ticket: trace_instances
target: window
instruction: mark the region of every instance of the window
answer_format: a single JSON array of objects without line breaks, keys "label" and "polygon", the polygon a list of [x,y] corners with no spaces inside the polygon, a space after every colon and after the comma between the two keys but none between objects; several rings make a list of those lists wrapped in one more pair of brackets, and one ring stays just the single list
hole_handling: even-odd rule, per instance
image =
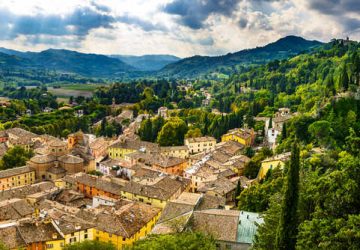
[{"label": "window", "polygon": [[84,239],[87,239],[88,238],[88,234],[84,234]]},{"label": "window", "polygon": [[46,248],[49,249],[53,248],[53,244],[46,244]]}]

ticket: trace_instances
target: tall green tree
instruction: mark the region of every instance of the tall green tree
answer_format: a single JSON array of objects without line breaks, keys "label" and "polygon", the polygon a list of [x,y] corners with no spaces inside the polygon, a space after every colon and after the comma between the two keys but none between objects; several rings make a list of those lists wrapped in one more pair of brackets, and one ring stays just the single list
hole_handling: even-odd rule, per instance
[{"label": "tall green tree", "polygon": [[346,91],[348,90],[349,86],[349,80],[350,82],[347,70],[347,68],[346,63],[343,67],[340,77],[340,84],[342,88]]},{"label": "tall green tree", "polygon": [[235,200],[234,198],[235,202],[235,205],[237,208],[238,204],[238,200],[242,190],[241,184],[240,180],[238,180],[237,185],[235,192]]},{"label": "tall green tree", "polygon": [[276,249],[283,250],[294,250],[295,248],[299,222],[298,219],[298,212],[297,214],[299,195],[299,182],[300,160],[300,151],[297,142],[294,142],[292,147],[291,158],[287,175],[287,179],[285,183],[285,188],[284,197],[279,224],[277,230],[276,239],[275,243]]},{"label": "tall green tree", "polygon": [[188,129],[188,128],[185,122],[181,119],[177,117],[175,117],[168,120],[159,133],[157,138],[157,142],[162,146],[174,146],[183,145],[185,135]]},{"label": "tall green tree", "polygon": [[146,119],[147,120],[142,121],[139,132],[140,138],[145,141],[152,141],[153,135],[152,126],[152,122],[150,118]]}]

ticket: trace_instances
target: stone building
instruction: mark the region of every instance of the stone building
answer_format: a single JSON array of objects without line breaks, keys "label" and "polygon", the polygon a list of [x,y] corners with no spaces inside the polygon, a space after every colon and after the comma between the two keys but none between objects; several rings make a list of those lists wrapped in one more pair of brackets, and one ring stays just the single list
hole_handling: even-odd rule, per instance
[{"label": "stone building", "polygon": [[28,161],[27,165],[35,170],[36,176],[37,179],[46,180],[55,180],[62,177],[66,174],[72,174],[85,171],[84,165],[84,161],[82,158],[72,155],[68,154],[67,144],[65,142],[58,140],[54,140],[48,144],[48,153],[43,155],[37,155],[33,157]]}]

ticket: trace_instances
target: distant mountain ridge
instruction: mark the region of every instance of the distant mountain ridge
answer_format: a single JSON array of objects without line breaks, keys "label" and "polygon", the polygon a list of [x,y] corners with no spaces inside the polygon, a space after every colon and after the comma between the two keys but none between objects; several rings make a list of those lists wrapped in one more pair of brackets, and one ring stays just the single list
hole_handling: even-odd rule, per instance
[{"label": "distant mountain ridge", "polygon": [[[0,52],[9,54],[21,60],[27,60],[28,64],[25,66],[35,68],[41,68],[63,72],[80,74],[81,75],[95,77],[107,77],[114,76],[112,77],[120,76],[126,72],[133,71],[136,69],[117,59],[108,57],[104,55],[92,54],[87,54],[74,51],[59,49],[50,49],[40,52],[22,52],[1,48]],[[12,66],[18,66],[17,64]]]},{"label": "distant mountain ridge", "polygon": [[169,55],[155,55],[133,56],[115,55],[109,56],[97,54],[87,54],[69,50],[59,49],[50,49],[40,52],[21,52],[4,48],[0,48],[0,66],[10,69],[15,68],[19,69],[26,68],[55,70],[59,72],[72,73],[90,77],[113,78],[159,77],[178,78],[199,78],[213,73],[217,73],[222,68],[229,68],[231,73],[234,67],[241,65],[248,65],[265,63],[277,59],[285,59],[304,51],[307,51],[322,44],[320,41],[310,41],[300,37],[294,36],[287,36],[265,46],[251,49],[242,50],[237,52],[215,57],[207,56],[195,56],[183,59]]},{"label": "distant mountain ridge", "polygon": [[145,55],[141,56],[121,55],[111,55],[111,57],[116,58],[137,69],[141,71],[156,71],[161,69],[167,65],[178,61],[182,59],[172,55]]},{"label": "distant mountain ridge", "polygon": [[244,65],[265,63],[272,60],[279,59],[285,59],[292,56],[320,45],[323,43],[316,41],[310,41],[301,37],[293,36],[287,36],[265,46],[251,49],[247,49],[225,55],[212,57],[208,56],[195,56],[183,59],[179,61],[166,66],[158,72],[158,76],[164,77],[187,78],[193,78],[216,72],[219,67],[230,67],[242,64]]}]

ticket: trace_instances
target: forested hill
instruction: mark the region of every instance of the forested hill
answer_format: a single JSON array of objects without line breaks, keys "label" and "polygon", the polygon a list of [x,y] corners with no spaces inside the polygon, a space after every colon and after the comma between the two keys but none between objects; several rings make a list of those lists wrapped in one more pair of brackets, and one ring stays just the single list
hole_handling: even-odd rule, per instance
[{"label": "forested hill", "polygon": [[226,55],[214,57],[204,56],[193,56],[168,65],[158,72],[158,76],[176,78],[194,78],[203,77],[212,73],[221,73],[230,74],[236,71],[237,66],[241,65],[262,64],[277,59],[285,59],[311,49],[322,44],[320,41],[310,41],[300,37],[294,36],[287,36],[265,46],[252,49],[241,50],[235,53],[230,53]]},{"label": "forested hill", "polygon": [[[73,51],[65,50],[49,49],[38,53],[32,52],[21,52],[5,49],[1,49],[2,52],[13,55],[13,58],[18,60],[7,61],[6,67],[10,68],[13,67],[28,67],[40,69],[55,70],[61,72],[80,74],[84,76],[101,77],[121,77],[125,72],[134,71],[135,69],[131,66],[117,59],[108,57],[103,55],[81,53]],[[19,64],[18,61],[26,61],[28,64]]]}]

